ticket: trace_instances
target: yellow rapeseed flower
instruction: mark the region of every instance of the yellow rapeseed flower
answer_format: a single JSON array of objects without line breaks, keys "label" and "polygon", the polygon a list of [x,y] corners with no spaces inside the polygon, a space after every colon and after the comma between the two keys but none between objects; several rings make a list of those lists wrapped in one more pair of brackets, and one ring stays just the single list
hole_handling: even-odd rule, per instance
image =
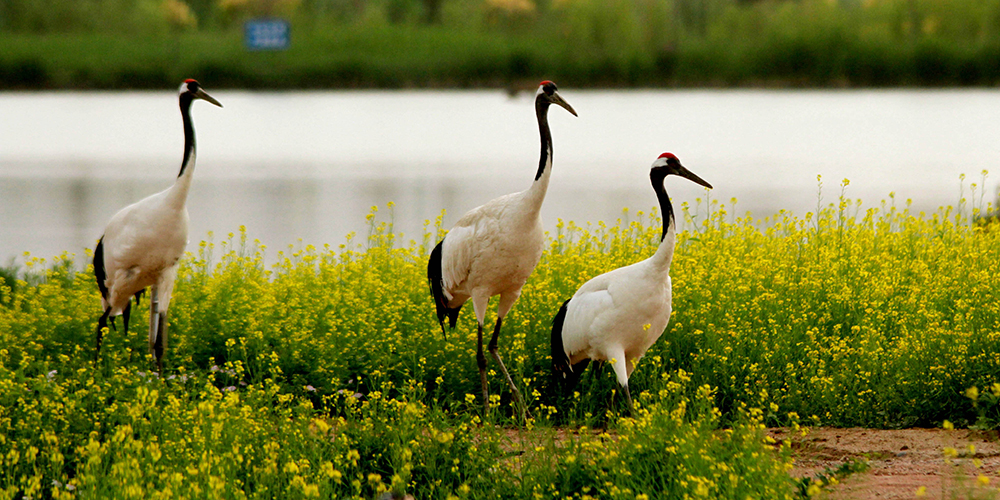
[{"label": "yellow rapeseed flower", "polygon": [[979,396],[979,391],[976,386],[972,386],[967,388],[965,392],[966,397],[970,398],[974,401],[978,400]]}]

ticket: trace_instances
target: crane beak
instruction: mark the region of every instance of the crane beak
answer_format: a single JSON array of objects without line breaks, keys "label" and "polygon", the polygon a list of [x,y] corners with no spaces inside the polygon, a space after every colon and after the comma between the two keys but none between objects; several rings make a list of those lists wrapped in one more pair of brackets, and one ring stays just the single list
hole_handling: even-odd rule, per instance
[{"label": "crane beak", "polygon": [[677,175],[688,179],[704,187],[711,189],[713,188],[711,184],[702,179],[698,176],[684,167],[680,165]]},{"label": "crane beak", "polygon": [[578,117],[577,112],[573,109],[571,105],[564,100],[558,93],[553,93],[550,97],[551,103],[556,104],[564,108],[572,114]]},{"label": "crane beak", "polygon": [[217,106],[221,108],[222,104],[201,89],[199,88],[195,94],[195,97],[204,100]]}]

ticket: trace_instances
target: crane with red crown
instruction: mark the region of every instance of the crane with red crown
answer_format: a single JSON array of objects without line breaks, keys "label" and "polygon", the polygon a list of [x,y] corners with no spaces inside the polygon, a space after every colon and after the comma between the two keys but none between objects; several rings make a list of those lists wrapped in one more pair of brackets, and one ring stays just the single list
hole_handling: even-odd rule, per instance
[{"label": "crane with red crown", "polygon": [[151,287],[150,304],[149,349],[155,357],[158,371],[162,373],[162,359],[167,337],[167,313],[179,261],[187,244],[189,218],[186,201],[194,170],[196,156],[195,135],[190,114],[191,103],[199,98],[222,108],[220,103],[205,92],[197,81],[189,79],[180,84],[179,101],[185,141],[182,163],[178,177],[170,188],[152,195],[122,209],[111,218],[95,249],[93,259],[95,275],[100,292],[103,311],[98,323],[96,338],[95,362],[99,355],[104,331],[110,318],[112,328],[115,316],[122,315],[124,331],[128,331],[132,296],[136,298],[136,306],[146,287]]},{"label": "crane with red crown", "polygon": [[647,259],[600,275],[586,282],[563,304],[554,318],[551,336],[551,352],[554,374],[564,380],[566,391],[571,390],[590,361],[610,361],[631,411],[632,405],[628,381],[638,361],[663,333],[670,318],[672,290],[669,272],[674,252],[676,224],[672,205],[664,187],[664,179],[671,174],[683,177],[710,189],[710,184],[685,168],[674,154],[667,152],[660,155],[651,166],[650,178],[660,206],[664,225],[661,232],[661,240],[655,253]]},{"label": "crane with red crown", "polygon": [[503,320],[521,293],[521,289],[539,261],[544,248],[544,233],[540,212],[552,171],[552,139],[547,117],[550,104],[560,105],[576,117],[576,111],[557,93],[557,87],[552,81],[542,81],[535,95],[535,110],[541,138],[541,155],[533,183],[527,190],[499,197],[467,212],[432,251],[428,266],[428,279],[443,333],[445,317],[449,319],[449,326],[454,329],[461,306],[471,298],[478,323],[477,362],[481,381],[484,409],[488,411],[489,403],[485,356],[483,350],[483,329],[488,302],[492,296],[500,295],[496,322],[488,349],[504,376],[519,407],[522,421],[526,411],[522,397],[501,359],[498,349],[498,338]]}]

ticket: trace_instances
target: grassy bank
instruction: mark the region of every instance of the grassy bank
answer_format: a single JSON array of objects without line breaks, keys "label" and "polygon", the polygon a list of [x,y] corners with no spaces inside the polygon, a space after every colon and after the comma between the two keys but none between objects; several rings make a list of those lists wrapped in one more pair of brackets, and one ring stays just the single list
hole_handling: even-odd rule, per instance
[{"label": "grassy bank", "polygon": [[438,28],[405,27],[374,29],[345,27],[300,38],[286,52],[254,52],[245,50],[241,32],[184,34],[164,37],[132,38],[100,34],[44,36],[0,35],[5,51],[0,56],[0,75],[9,88],[61,88],[84,89],[124,88],[162,88],[191,77],[213,84],[214,88],[246,88],[257,89],[458,86],[501,86],[513,78],[533,76],[531,67],[519,68],[522,63],[542,67],[549,58],[536,42],[528,39],[508,41],[499,36],[454,33]]},{"label": "grassy bank", "polygon": [[482,414],[476,373],[474,316],[467,310],[446,340],[434,320],[425,274],[427,250],[442,230],[430,221],[422,241],[398,241],[381,213],[370,214],[371,234],[336,247],[288,249],[271,269],[263,266],[264,246],[233,235],[221,242],[202,242],[182,263],[171,308],[171,337],[164,375],[151,374],[142,319],[128,337],[109,331],[98,365],[91,362],[98,297],[91,270],[77,271],[67,257],[31,261],[27,277],[0,290],[0,497],[197,497],[246,498],[371,497],[389,488],[434,498],[586,497],[631,498],[638,494],[724,498],[779,498],[794,495],[787,448],[769,444],[759,429],[764,425],[798,425],[798,421],[841,426],[897,427],[951,423],[992,428],[998,426],[1000,328],[999,233],[995,223],[973,222],[961,214],[988,209],[979,193],[958,207],[920,215],[892,199],[870,209],[847,197],[802,218],[783,213],[763,220],[735,217],[733,208],[715,202],[683,208],[673,275],[675,313],[667,330],[638,366],[629,383],[640,409],[636,419],[624,418],[612,371],[590,368],[575,394],[560,395],[551,377],[548,341],[552,316],[562,301],[591,276],[652,254],[661,226],[654,214],[628,213],[614,225],[562,223],[506,322],[500,349],[533,414],[526,431],[510,434],[510,396],[500,375],[489,372],[496,404],[490,414]]},{"label": "grassy bank", "polygon": [[[240,20],[252,17],[249,12],[229,13],[204,1],[201,24],[155,29],[156,23],[77,22],[62,30],[56,21],[30,23],[8,14],[6,23],[14,28],[0,32],[0,79],[6,88],[39,89],[173,88],[182,78],[195,77],[212,87],[265,88],[531,87],[544,77],[575,87],[796,86],[913,86],[996,85],[1000,78],[1000,4],[991,0],[944,2],[927,0],[805,1],[738,2],[733,0],[603,2],[596,0],[539,2],[489,1],[443,2],[443,10],[436,22],[421,22],[416,0],[372,1],[344,11],[318,8],[316,2],[293,2],[283,15],[292,21],[292,46],[283,52],[254,52],[244,49]],[[76,9],[65,16],[83,16]]]}]

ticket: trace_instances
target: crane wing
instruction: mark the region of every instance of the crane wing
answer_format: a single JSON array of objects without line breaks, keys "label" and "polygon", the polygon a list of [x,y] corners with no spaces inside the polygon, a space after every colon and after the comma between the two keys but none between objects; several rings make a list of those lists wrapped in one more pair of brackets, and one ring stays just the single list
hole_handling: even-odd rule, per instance
[{"label": "crane wing", "polygon": [[585,355],[597,360],[603,359],[603,352],[607,347],[620,323],[627,322],[630,312],[626,306],[635,299],[629,285],[634,278],[632,274],[639,270],[634,264],[607,272],[592,279],[582,285],[573,296],[565,317],[563,340],[567,354],[573,359],[576,355]]},{"label": "crane wing", "polygon": [[594,344],[595,337],[600,334],[600,317],[606,312],[614,308],[614,301],[612,296],[606,288],[575,294],[569,303],[563,325],[563,346],[571,361],[576,355],[589,353]]},{"label": "crane wing", "polygon": [[454,297],[455,292],[468,276],[475,253],[473,249],[475,238],[474,226],[453,227],[443,241],[441,269],[444,295],[450,300]]},{"label": "crane wing", "polygon": [[135,203],[124,208],[114,215],[105,228],[103,240],[106,245],[105,250],[105,259],[108,274],[113,277],[117,270],[136,264],[131,260],[136,260],[142,253],[139,247],[141,236],[140,226],[142,221],[137,219],[136,214],[140,208],[139,203]]},{"label": "crane wing", "polygon": [[500,234],[499,221],[503,209],[502,202],[506,197],[502,197],[467,212],[448,233],[444,240],[442,251],[442,277],[445,295],[450,299],[457,294],[471,295],[471,290],[464,290],[464,286],[474,263],[480,256],[494,246],[494,239]]},{"label": "crane wing", "polygon": [[186,209],[177,210],[170,207],[164,207],[161,202],[169,190],[152,195],[122,209],[108,222],[103,238],[103,253],[108,287],[112,295],[129,296],[145,287],[153,284],[154,277],[167,268],[174,265],[182,256],[187,243],[188,217]]}]

